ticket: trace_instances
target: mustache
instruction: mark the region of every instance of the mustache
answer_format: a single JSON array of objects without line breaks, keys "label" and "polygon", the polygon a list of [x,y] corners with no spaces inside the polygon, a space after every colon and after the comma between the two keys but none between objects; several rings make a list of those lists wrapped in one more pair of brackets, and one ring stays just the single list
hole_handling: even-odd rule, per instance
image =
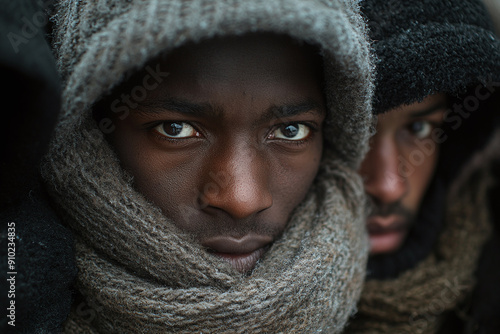
[{"label": "mustache", "polygon": [[402,216],[406,222],[410,222],[414,220],[416,215],[415,213],[405,207],[400,201],[384,204],[379,203],[374,199],[370,195],[368,204],[369,206],[369,216],[379,216],[386,217],[391,215],[395,215]]}]

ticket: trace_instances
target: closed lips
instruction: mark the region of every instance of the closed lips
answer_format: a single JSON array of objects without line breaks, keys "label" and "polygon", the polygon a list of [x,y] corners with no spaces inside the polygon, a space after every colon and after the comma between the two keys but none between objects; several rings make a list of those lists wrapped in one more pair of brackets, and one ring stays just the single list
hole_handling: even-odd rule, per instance
[{"label": "closed lips", "polygon": [[220,237],[212,238],[208,240],[202,241],[202,245],[208,248],[209,252],[219,257],[230,264],[234,268],[238,271],[244,273],[249,271],[254,268],[257,262],[267,250],[274,239],[270,236],[266,236],[250,234],[241,238],[227,237]]}]

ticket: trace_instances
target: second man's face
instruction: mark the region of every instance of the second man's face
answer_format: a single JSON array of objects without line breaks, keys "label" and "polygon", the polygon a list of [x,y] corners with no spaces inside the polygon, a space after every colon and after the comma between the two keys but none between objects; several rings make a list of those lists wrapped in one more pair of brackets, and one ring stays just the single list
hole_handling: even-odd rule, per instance
[{"label": "second man's face", "polygon": [[428,97],[422,102],[396,108],[378,116],[377,131],[371,140],[370,149],[362,164],[360,171],[365,183],[365,190],[372,200],[375,209],[366,222],[370,238],[370,251],[372,255],[396,252],[403,244],[414,221],[428,186],[433,176],[439,154],[439,138],[442,133],[440,127],[448,104],[446,94],[437,94]]},{"label": "second man's face", "polygon": [[[168,74],[155,89],[147,92],[147,96],[139,101],[132,101],[132,110],[126,116],[118,113],[112,118],[116,128],[110,135],[110,139],[124,168],[133,176],[135,188],[156,205],[183,231],[194,236],[209,252],[224,259],[242,273],[250,270],[273,242],[283,231],[294,208],[302,201],[316,176],[322,155],[322,126],[326,114],[324,96],[322,91],[319,58],[309,48],[298,46],[285,37],[254,35],[250,36],[213,40],[177,49],[166,58],[149,66]],[[138,84],[151,81],[137,80]]]}]

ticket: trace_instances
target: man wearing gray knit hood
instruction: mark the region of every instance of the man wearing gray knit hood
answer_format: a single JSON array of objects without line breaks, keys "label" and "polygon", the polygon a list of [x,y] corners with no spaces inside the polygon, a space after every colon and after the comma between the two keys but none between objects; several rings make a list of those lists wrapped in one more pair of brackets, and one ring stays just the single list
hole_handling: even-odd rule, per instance
[{"label": "man wearing gray knit hood", "polygon": [[77,301],[63,328],[68,333],[340,333],[355,308],[364,278],[368,244],[364,230],[365,196],[357,171],[371,133],[371,63],[357,1],[338,0],[220,1],[102,1],[60,1],[55,12],[54,50],[64,85],[61,118],[42,172],[54,204],[76,237]]}]

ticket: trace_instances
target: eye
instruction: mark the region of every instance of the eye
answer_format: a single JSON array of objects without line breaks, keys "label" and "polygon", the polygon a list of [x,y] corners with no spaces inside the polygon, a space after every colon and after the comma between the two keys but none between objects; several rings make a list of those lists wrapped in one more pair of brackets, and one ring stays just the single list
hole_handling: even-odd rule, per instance
[{"label": "eye", "polygon": [[200,134],[194,127],[187,123],[183,122],[163,122],[154,128],[158,133],[169,138],[183,138],[198,137]]},{"label": "eye", "polygon": [[430,135],[430,134],[432,130],[433,126],[429,121],[421,120],[420,121],[416,121],[411,123],[408,127],[410,132],[418,138],[421,139],[425,138]]},{"label": "eye", "polygon": [[273,131],[272,136],[273,139],[282,139],[294,141],[297,141],[305,139],[310,135],[311,129],[307,125],[299,123],[288,123],[290,124],[285,124]]}]

